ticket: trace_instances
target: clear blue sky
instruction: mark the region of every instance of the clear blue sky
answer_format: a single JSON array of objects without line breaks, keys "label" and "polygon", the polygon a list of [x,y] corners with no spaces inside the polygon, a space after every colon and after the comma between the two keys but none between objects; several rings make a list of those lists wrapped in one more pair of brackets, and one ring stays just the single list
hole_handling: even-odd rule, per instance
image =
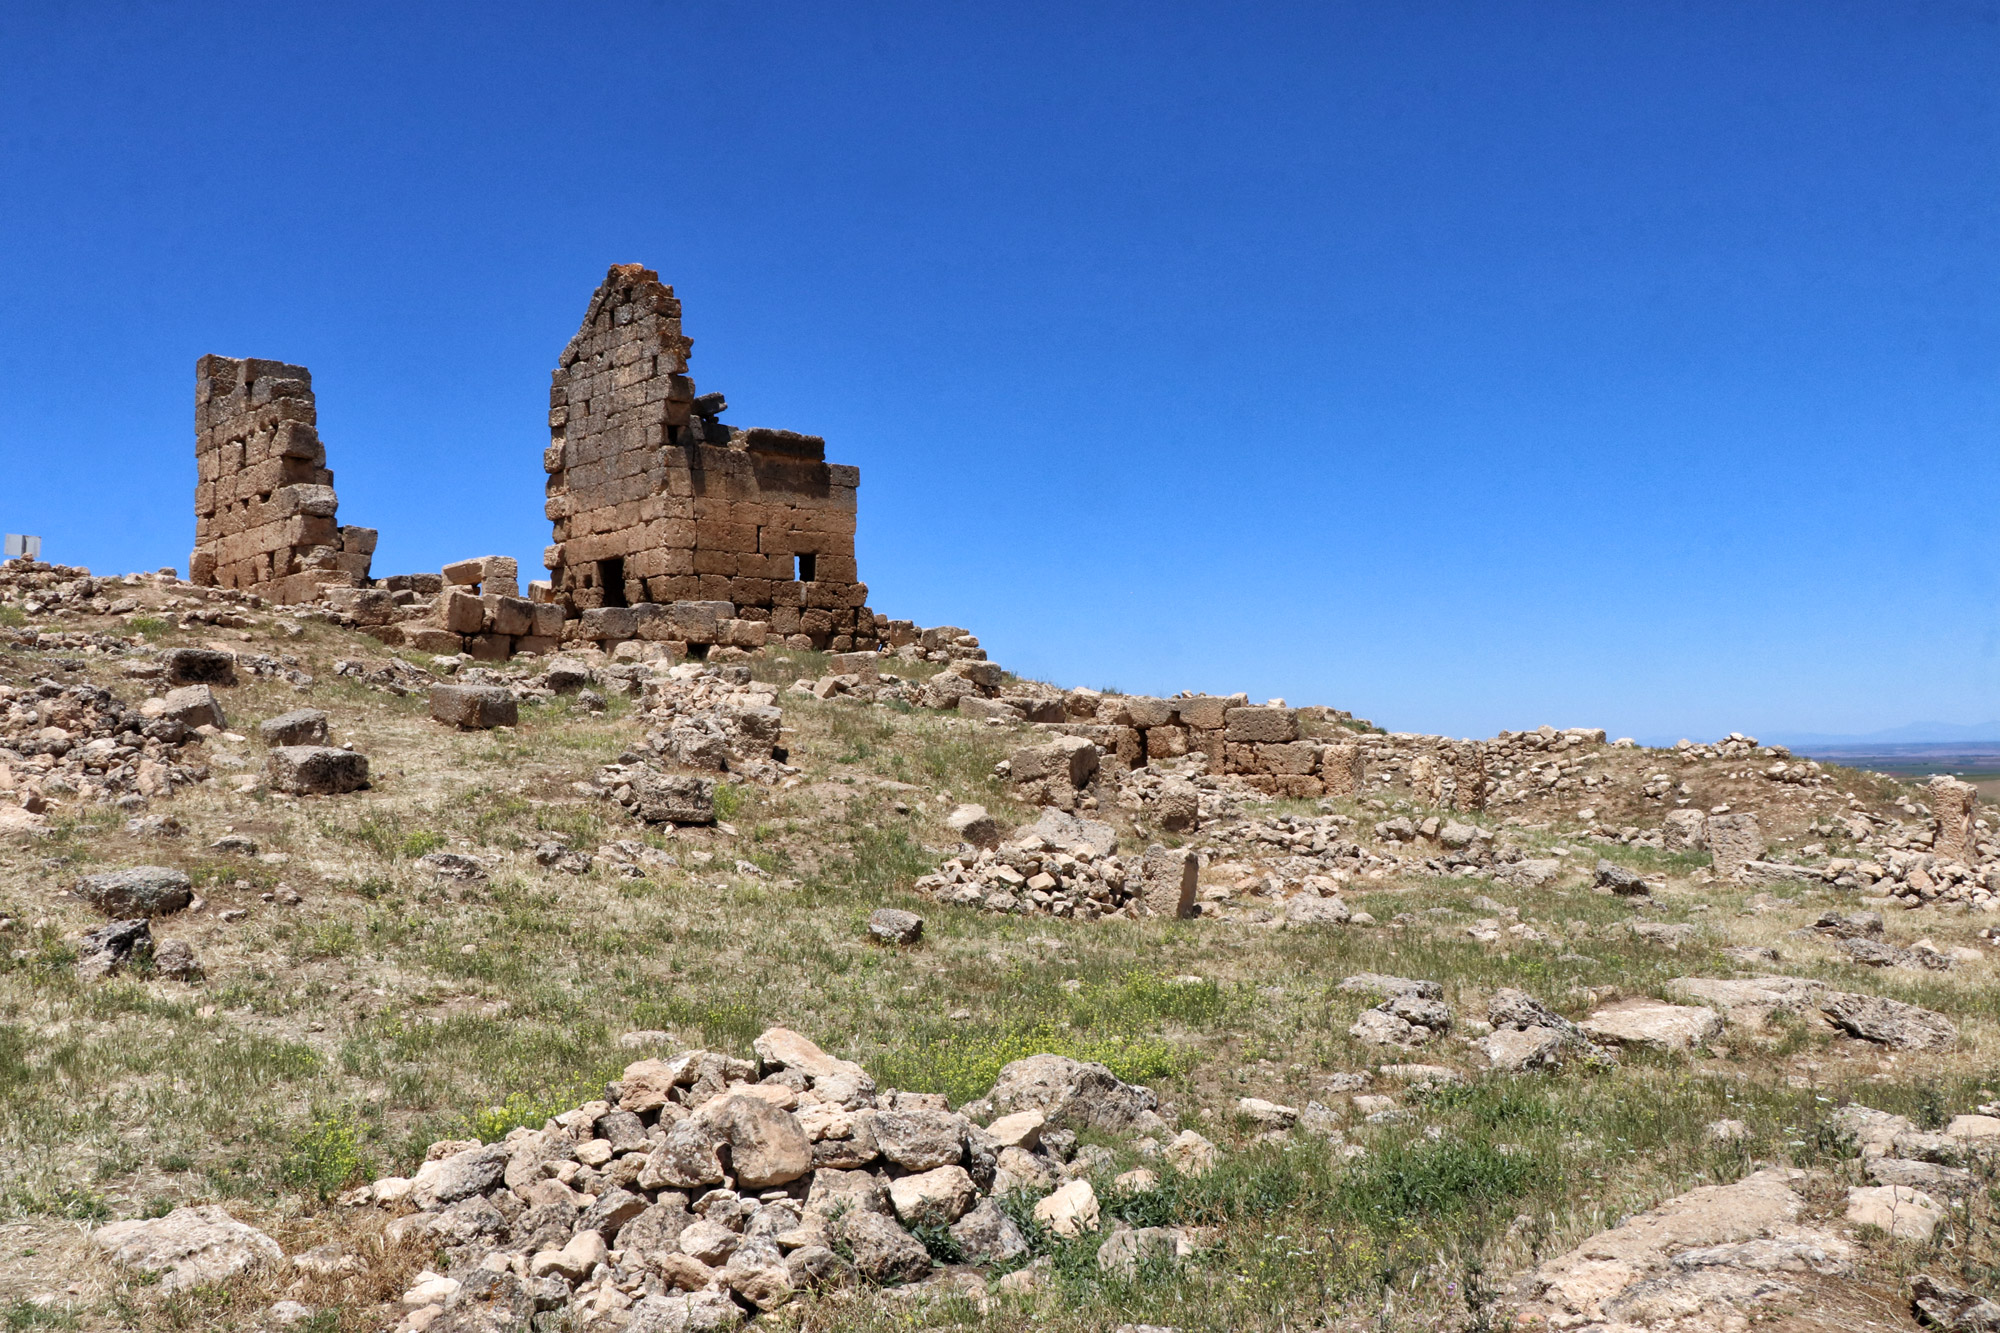
[{"label": "clear blue sky", "polygon": [[1349,707],[1391,727],[1473,734],[1553,722],[1648,737],[1866,729],[2000,717],[2000,220],[2000,6],[1956,3],[851,4],[517,4],[12,4],[0,24],[0,529],[43,533],[49,556],[107,571],[180,564],[192,545],[192,363],[206,351],[309,364],[345,521],[381,528],[378,574],[499,550],[539,568],[547,374],[608,263],[645,262],[683,296],[698,386],[727,393],[733,423],[810,430],[863,472],[860,562],[878,611],[972,628],[1008,667],[1075,685],[1234,691]]}]

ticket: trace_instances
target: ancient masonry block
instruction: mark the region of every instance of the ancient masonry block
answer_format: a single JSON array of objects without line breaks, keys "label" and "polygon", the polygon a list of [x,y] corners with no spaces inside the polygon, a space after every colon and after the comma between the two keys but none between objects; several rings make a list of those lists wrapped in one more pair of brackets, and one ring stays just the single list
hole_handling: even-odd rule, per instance
[{"label": "ancient masonry block", "polygon": [[324,588],[367,586],[377,533],[373,530],[336,524],[337,500],[316,425],[316,405],[308,369],[282,362],[207,356],[197,362],[196,417],[197,444],[196,543],[190,562],[190,582],[249,591],[282,604],[317,600]]},{"label": "ancient masonry block", "polygon": [[[857,572],[854,549],[858,468],[826,463],[822,438],[772,429],[737,429],[718,420],[726,406],[720,394],[699,395],[687,373],[691,342],[682,332],[680,303],[654,272],[635,264],[611,267],[552,376],[546,512],[554,529],[544,560],[551,574],[550,596],[577,623],[587,611],[689,602],[727,604],[740,621],[765,622],[770,639],[841,651],[875,646],[878,630]],[[633,625],[662,624],[657,616],[641,613]],[[588,637],[602,637],[596,620]]]}]

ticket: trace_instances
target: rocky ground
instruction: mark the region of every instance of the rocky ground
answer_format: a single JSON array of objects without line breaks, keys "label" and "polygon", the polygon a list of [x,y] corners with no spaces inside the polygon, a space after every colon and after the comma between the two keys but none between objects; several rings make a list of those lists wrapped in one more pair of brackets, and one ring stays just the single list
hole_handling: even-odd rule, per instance
[{"label": "rocky ground", "polygon": [[[2000,1130],[1991,829],[1941,852],[1931,790],[1801,760],[1741,736],[1661,751],[1554,727],[1486,741],[1484,808],[1456,808],[1454,748],[1308,709],[1273,764],[1312,751],[1311,783],[1215,770],[1179,726],[1209,703],[1126,700],[1006,678],[967,641],[858,664],[804,652],[717,650],[706,663],[581,651],[489,665],[390,648],[331,617],[174,582],[0,566],[0,1310],[10,1328],[710,1328],[1647,1329],[1995,1327],[1994,1185]],[[1136,731],[1156,753],[1135,771],[1118,761]],[[1730,842],[1747,812],[1757,846]]]}]

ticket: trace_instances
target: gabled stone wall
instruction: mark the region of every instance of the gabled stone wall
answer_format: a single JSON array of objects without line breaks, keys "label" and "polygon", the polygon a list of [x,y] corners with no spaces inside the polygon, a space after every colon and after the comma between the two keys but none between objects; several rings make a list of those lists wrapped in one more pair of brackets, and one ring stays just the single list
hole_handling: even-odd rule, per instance
[{"label": "gabled stone wall", "polygon": [[547,511],[554,538],[545,555],[554,597],[579,622],[584,611],[694,601],[730,604],[739,619],[767,622],[769,635],[797,646],[846,650],[879,642],[854,557],[858,468],[826,463],[822,438],[782,430],[734,428],[718,420],[726,405],[719,394],[699,396],[687,372],[691,341],[682,332],[680,302],[654,272],[633,264],[612,267],[552,375]]}]

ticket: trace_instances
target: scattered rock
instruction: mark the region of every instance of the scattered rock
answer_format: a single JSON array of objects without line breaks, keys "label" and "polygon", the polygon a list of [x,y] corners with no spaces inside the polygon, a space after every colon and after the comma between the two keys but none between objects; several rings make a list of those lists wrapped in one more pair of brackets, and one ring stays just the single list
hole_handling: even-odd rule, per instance
[{"label": "scattered rock", "polygon": [[1918,1275],[1911,1280],[1911,1301],[1913,1311],[1926,1323],[1946,1333],[2000,1333],[2000,1305],[1929,1275]]}]

